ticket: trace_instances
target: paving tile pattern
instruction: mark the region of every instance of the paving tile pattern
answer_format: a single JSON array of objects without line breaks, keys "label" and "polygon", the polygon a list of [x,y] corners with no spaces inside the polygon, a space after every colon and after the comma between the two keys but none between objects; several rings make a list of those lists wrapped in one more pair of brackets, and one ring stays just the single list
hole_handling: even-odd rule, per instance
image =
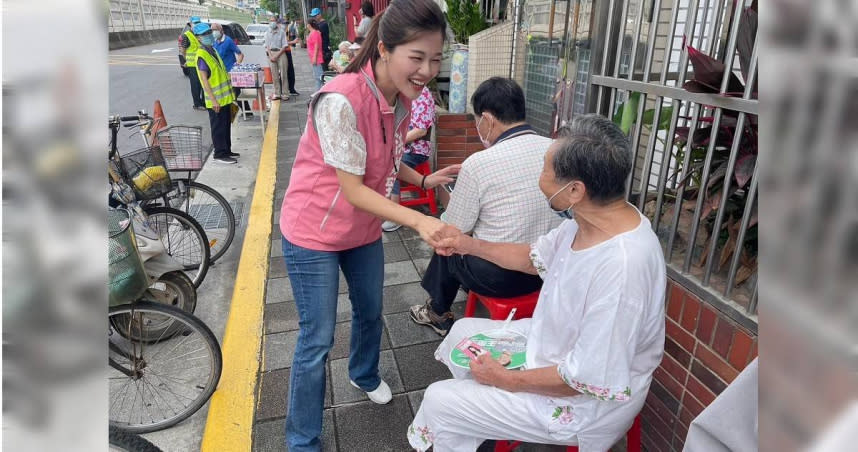
[{"label": "paving tile pattern", "polygon": [[[404,227],[390,233],[383,233],[385,271],[383,320],[384,324],[379,367],[382,377],[391,387],[394,397],[390,403],[383,406],[372,403],[365,394],[349,384],[348,368],[351,310],[347,286],[341,273],[334,344],[328,358],[322,450],[327,452],[382,451],[411,451],[405,432],[420,404],[425,389],[429,384],[449,377],[448,370],[434,359],[434,351],[442,339],[429,328],[414,324],[408,317],[410,306],[424,303],[428,296],[419,283],[433,252],[414,231]],[[279,213],[301,132],[305,125],[307,113],[306,102],[313,87],[306,52],[299,50],[293,53],[296,70],[297,88],[301,96],[281,106],[272,239],[264,314],[263,362],[260,366],[252,450],[256,452],[285,451],[285,421],[290,370],[298,332],[298,316],[291,285],[282,255]],[[457,318],[463,315],[465,294],[460,292],[452,309]],[[564,450],[555,446],[524,445],[518,450],[527,451]],[[487,442],[479,450],[491,451],[493,445]]]}]

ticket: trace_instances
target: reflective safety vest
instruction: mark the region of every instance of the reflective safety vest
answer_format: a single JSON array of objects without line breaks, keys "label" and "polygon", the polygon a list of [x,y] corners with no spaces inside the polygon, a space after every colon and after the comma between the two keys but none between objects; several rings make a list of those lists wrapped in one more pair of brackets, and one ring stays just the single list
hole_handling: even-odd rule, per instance
[{"label": "reflective safety vest", "polygon": [[[205,48],[200,47],[195,56],[204,60],[209,68],[210,72],[208,79],[212,91],[220,106],[227,106],[235,101],[234,93],[231,86],[229,73],[226,71],[224,63],[215,50],[214,56],[208,52]],[[204,89],[205,104],[206,108],[212,108],[212,100]],[[203,76],[195,60],[198,75],[202,80]]]},{"label": "reflective safety vest", "polygon": [[183,33],[188,39],[190,43],[185,55],[186,61],[186,67],[196,67],[196,54],[200,46],[199,42],[195,35],[189,30]]}]

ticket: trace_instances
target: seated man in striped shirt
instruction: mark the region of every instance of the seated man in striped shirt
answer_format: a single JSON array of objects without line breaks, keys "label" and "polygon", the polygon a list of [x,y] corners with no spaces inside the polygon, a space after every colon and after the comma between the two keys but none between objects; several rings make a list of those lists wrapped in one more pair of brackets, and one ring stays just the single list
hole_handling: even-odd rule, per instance
[{"label": "seated man in striped shirt", "polygon": [[[495,242],[531,243],[557,226],[562,220],[545,207],[545,197],[538,185],[545,154],[552,140],[538,135],[525,121],[525,101],[523,91],[514,80],[494,76],[482,83],[471,98],[478,135],[486,149],[471,156],[464,161],[446,210],[440,219],[475,237]],[[442,256],[434,253],[421,282],[430,297],[424,304],[411,306],[410,317],[416,323],[428,326],[443,337],[455,321],[450,309],[460,287],[491,297],[516,297],[540,290],[542,283],[540,276],[504,269],[484,259],[469,255]]]}]

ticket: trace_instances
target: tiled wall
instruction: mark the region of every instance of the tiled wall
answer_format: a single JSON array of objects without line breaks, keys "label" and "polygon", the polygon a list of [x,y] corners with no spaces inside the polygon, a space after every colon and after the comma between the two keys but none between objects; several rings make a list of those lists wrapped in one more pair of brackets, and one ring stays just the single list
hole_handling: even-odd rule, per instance
[{"label": "tiled wall", "polygon": [[741,327],[711,306],[690,293],[677,283],[670,281],[668,288],[665,353],[661,364],[655,373],[650,393],[641,414],[644,446],[647,451],[682,451],[690,422],[730,384],[744,367],[757,356],[757,338],[755,334]]}]

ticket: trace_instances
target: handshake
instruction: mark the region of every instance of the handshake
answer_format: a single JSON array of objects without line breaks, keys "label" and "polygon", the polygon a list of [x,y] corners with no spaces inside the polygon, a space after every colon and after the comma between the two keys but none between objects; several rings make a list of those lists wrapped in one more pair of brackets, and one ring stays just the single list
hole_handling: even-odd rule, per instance
[{"label": "handshake", "polygon": [[425,241],[434,248],[436,253],[443,256],[472,254],[477,244],[477,240],[463,233],[456,227],[431,217],[427,217],[427,221],[432,223],[426,230],[426,235],[421,227],[419,231]]}]

